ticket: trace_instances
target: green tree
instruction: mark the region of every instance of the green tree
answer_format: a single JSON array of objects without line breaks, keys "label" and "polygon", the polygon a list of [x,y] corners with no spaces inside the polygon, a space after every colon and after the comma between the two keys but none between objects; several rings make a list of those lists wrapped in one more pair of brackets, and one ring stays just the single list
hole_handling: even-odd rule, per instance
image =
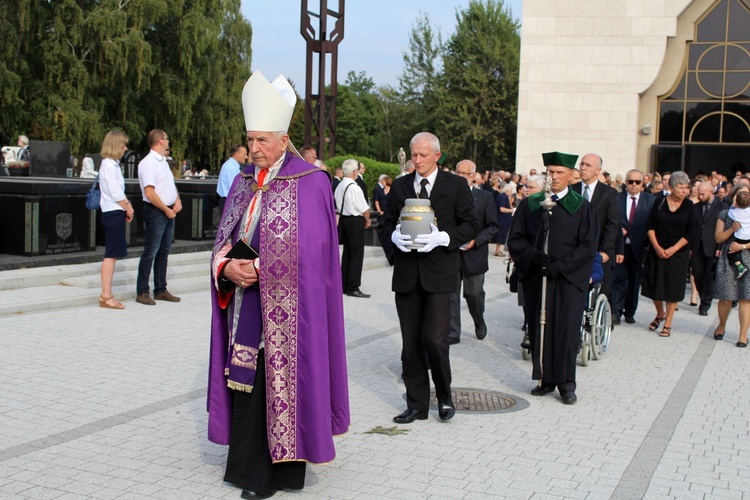
[{"label": "green tree", "polygon": [[357,73],[350,71],[345,84],[338,86],[336,129],[336,155],[354,154],[368,156],[374,156],[375,142],[374,138],[377,133],[376,101],[373,93],[374,83],[364,72]]},{"label": "green tree", "polygon": [[505,167],[511,166],[515,157],[520,46],[519,26],[502,0],[472,0],[464,11],[458,11],[456,31],[447,43],[443,61],[443,73],[436,91],[437,99],[436,127],[442,148],[451,158],[466,157],[473,159],[478,165],[499,165]]}]

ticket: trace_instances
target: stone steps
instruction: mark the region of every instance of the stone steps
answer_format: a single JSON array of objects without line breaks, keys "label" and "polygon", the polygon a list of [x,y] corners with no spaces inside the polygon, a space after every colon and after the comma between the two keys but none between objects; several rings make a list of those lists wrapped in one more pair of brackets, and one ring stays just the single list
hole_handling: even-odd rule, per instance
[{"label": "stone steps", "polygon": [[[90,304],[97,305],[100,292],[100,262],[62,265],[0,271],[0,315],[18,314]],[[170,255],[167,277],[168,289],[175,295],[203,290],[207,292],[210,284],[209,271],[210,251],[196,252]],[[116,265],[113,286],[113,294],[128,306],[135,306],[137,270],[140,258],[120,259]],[[381,247],[365,247],[364,269],[374,269],[388,266]]]}]

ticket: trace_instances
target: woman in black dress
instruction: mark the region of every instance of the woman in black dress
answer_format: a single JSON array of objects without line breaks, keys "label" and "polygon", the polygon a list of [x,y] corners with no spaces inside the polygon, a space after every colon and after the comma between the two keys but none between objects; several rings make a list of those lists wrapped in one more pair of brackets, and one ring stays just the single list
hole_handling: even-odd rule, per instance
[{"label": "woman in black dress", "polygon": [[651,247],[647,256],[641,295],[652,299],[656,310],[656,317],[649,326],[649,330],[655,331],[663,320],[665,324],[660,333],[660,337],[670,337],[672,321],[678,302],[684,299],[685,291],[685,277],[688,271],[689,259],[689,243],[692,237],[694,222],[694,211],[693,204],[688,197],[690,190],[690,178],[683,172],[674,172],[669,180],[670,194],[656,200],[649,219],[648,234]]}]

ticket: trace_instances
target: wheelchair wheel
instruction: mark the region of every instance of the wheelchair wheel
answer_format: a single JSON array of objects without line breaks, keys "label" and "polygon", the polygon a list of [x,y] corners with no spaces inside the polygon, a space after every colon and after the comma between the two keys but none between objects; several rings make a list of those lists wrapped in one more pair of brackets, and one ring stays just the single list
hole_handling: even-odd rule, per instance
[{"label": "wheelchair wheel", "polygon": [[601,293],[595,303],[592,321],[591,344],[593,357],[598,360],[602,358],[606,353],[608,349],[611,336],[612,327],[611,322],[611,311],[609,303],[605,295]]},{"label": "wheelchair wheel", "polygon": [[585,367],[589,366],[591,358],[591,346],[585,342],[581,347],[581,364]]},{"label": "wheelchair wheel", "polygon": [[531,357],[530,349],[522,348],[522,356],[523,360],[527,361],[532,358]]}]

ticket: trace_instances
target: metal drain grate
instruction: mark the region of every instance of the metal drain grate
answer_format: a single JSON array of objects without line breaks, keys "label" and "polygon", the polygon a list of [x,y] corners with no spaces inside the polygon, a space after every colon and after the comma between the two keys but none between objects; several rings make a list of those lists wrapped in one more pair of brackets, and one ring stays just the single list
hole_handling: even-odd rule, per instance
[{"label": "metal drain grate", "polygon": [[[512,412],[525,409],[530,405],[527,401],[521,398],[498,392],[471,388],[453,388],[451,392],[452,396],[452,400],[457,410],[464,412],[478,412],[493,413]],[[431,393],[430,405],[436,409],[438,404],[434,390]]]}]

